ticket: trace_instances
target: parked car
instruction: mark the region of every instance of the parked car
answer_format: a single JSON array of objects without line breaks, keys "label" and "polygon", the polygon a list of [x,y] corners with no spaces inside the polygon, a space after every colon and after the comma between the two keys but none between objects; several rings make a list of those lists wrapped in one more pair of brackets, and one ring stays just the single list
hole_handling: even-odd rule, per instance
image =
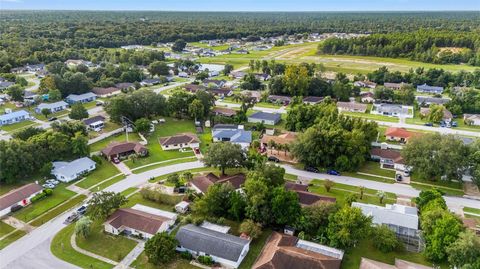
[{"label": "parked car", "polygon": [[273,156],[269,156],[267,160],[272,162],[276,162],[277,163],[281,161],[277,158],[278,157]]},{"label": "parked car", "polygon": [[50,179],[46,180],[46,183],[49,184],[56,185],[60,183],[60,182],[54,179]]},{"label": "parked car", "polygon": [[96,106],[103,106],[104,104],[104,102],[102,101],[97,101],[96,104]]},{"label": "parked car", "polygon": [[315,173],[319,173],[319,170],[317,168],[309,166],[307,166],[303,169],[306,171]]},{"label": "parked car", "polygon": [[113,158],[112,162],[116,164],[120,163],[120,160],[116,157],[114,158]]},{"label": "parked car", "polygon": [[200,154],[200,152],[199,148],[194,148],[195,155],[196,154]]},{"label": "parked car", "polygon": [[57,117],[52,117],[47,120],[49,121],[53,121],[57,120]]},{"label": "parked car", "polygon": [[73,222],[74,222],[79,219],[80,215],[78,213],[74,212],[73,214],[68,217],[67,218],[64,223],[65,224],[69,224]]},{"label": "parked car", "polygon": [[76,212],[81,215],[84,215],[86,213],[87,207],[86,205],[83,205],[79,208],[78,208]]},{"label": "parked car", "polygon": [[446,124],[445,123],[441,123],[440,126],[440,127],[445,128],[446,126]]},{"label": "parked car", "polygon": [[451,127],[458,127],[458,123],[456,121],[452,121],[451,123]]},{"label": "parked car", "polygon": [[331,175],[340,176],[341,175],[340,172],[339,172],[335,170],[329,170],[328,169],[327,174]]},{"label": "parked car", "polygon": [[396,174],[396,181],[402,181],[402,179],[403,179],[401,174]]},{"label": "parked car", "polygon": [[55,188],[55,185],[54,184],[46,183],[47,184],[43,184],[42,187],[46,189],[51,189]]},{"label": "parked car", "polygon": [[432,127],[434,125],[431,123],[426,123],[423,125]]}]

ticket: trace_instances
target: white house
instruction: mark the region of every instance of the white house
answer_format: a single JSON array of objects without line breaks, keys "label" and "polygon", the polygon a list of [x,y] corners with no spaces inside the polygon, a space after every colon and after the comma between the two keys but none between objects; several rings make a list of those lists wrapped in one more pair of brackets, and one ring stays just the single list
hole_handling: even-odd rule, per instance
[{"label": "white house", "polygon": [[58,112],[64,110],[68,107],[68,103],[67,103],[64,101],[57,101],[59,102],[49,103],[45,103],[39,104],[35,110],[36,113],[41,114],[43,109],[48,109],[52,113]]},{"label": "white house", "polygon": [[43,189],[41,186],[35,183],[30,183],[19,188],[12,190],[4,195],[0,196],[0,218],[12,212],[17,207],[24,207],[31,203],[31,198],[40,193]]},{"label": "white house", "polygon": [[173,135],[175,136],[163,137],[159,138],[159,142],[163,150],[172,150],[184,148],[198,148],[200,144],[200,140],[199,139],[195,134],[189,133],[182,133],[184,134]]},{"label": "white house", "polygon": [[96,166],[96,163],[88,157],[84,157],[75,160],[71,162],[53,162],[53,167],[51,173],[53,175],[60,181],[64,182],[68,182],[72,181],[76,179],[82,175],[91,171],[95,170]]},{"label": "white house", "polygon": [[179,243],[177,249],[179,251],[188,251],[195,257],[208,255],[215,261],[228,268],[238,268],[241,263],[249,251],[250,241],[239,237],[203,227],[196,226],[192,224],[189,224],[181,227],[175,236]]},{"label": "white house", "polygon": [[13,124],[16,123],[21,122],[26,120],[30,120],[31,118],[30,114],[26,111],[24,110],[20,110],[18,111],[13,112],[6,114],[0,115],[0,126],[5,125]]},{"label": "white house", "polygon": [[104,231],[110,233],[117,235],[123,233],[127,235],[135,235],[147,239],[153,237],[156,233],[160,233],[168,230],[175,222],[176,218],[176,214],[137,204],[131,208],[122,208],[118,209],[108,218],[104,224]]},{"label": "white house", "polygon": [[76,94],[71,94],[66,97],[66,102],[70,104],[79,103],[85,103],[95,101],[97,96],[92,92],[88,92],[86,93],[78,95]]},{"label": "white house", "polygon": [[467,123],[478,126],[480,125],[480,114],[464,114],[464,121]]},{"label": "white house", "polygon": [[412,106],[408,106],[397,104],[388,104],[382,103],[380,104],[374,104],[370,113],[373,114],[382,115],[391,117],[412,118],[414,117],[414,111],[413,113],[414,108]]},{"label": "white house", "polygon": [[212,132],[212,136],[213,142],[230,142],[235,144],[239,144],[243,149],[247,149],[252,141],[252,132],[244,130],[242,125],[218,124],[213,127]]}]

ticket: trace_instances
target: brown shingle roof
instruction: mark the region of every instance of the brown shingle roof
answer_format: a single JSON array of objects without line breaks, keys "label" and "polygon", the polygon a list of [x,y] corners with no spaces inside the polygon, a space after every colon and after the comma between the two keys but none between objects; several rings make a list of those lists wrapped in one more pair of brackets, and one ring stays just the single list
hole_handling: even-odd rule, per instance
[{"label": "brown shingle roof", "polygon": [[374,148],[372,148],[370,152],[372,154],[370,155],[378,156],[384,159],[388,159],[392,160],[396,163],[402,164],[405,162],[404,161],[400,153],[400,151],[388,149]]},{"label": "brown shingle roof", "polygon": [[127,152],[134,151],[137,153],[141,153],[147,151],[147,148],[137,142],[113,142],[101,151],[103,155],[110,156]]},{"label": "brown shingle roof", "polygon": [[98,95],[102,95],[111,94],[115,92],[120,91],[120,89],[114,87],[102,88],[101,88],[96,87],[92,89],[92,92]]},{"label": "brown shingle roof", "polygon": [[138,210],[129,208],[123,208],[116,211],[107,219],[106,223],[107,223],[118,229],[122,226],[124,226],[151,234],[155,234],[159,229],[164,222],[170,220],[170,219]]},{"label": "brown shingle roof", "polygon": [[285,185],[285,186],[287,190],[298,191],[308,191],[308,185],[294,183],[290,182],[286,182]]},{"label": "brown shingle roof", "polygon": [[191,183],[191,184],[195,186],[199,189],[204,193],[207,192],[209,186],[213,185],[213,184],[217,183],[221,184],[222,183],[230,182],[233,186],[236,189],[240,188],[245,182],[246,178],[244,174],[238,174],[231,176],[227,176],[220,178],[215,175],[211,173],[208,174],[194,177]]},{"label": "brown shingle roof", "polygon": [[335,203],[336,201],[336,199],[332,197],[323,196],[313,193],[305,191],[296,191],[298,195],[300,204],[306,206],[312,205],[318,202],[322,201]]},{"label": "brown shingle roof", "polygon": [[33,194],[42,190],[43,188],[39,185],[34,183],[30,183],[19,188],[13,190],[7,193],[0,197],[0,210],[2,210],[20,202]]},{"label": "brown shingle roof", "polygon": [[236,111],[232,109],[220,107],[216,107],[211,111],[217,115],[221,115],[226,116],[228,117],[233,116],[237,114],[237,111]]},{"label": "brown shingle roof", "polygon": [[182,144],[198,143],[200,141],[196,135],[191,133],[184,133],[176,135],[167,137],[163,137],[159,138],[159,143],[163,146],[175,145]]}]

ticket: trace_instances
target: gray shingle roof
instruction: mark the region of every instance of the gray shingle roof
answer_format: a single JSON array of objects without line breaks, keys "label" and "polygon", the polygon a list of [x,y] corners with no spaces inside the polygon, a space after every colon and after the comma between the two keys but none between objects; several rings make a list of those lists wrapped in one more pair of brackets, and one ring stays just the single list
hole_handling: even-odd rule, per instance
[{"label": "gray shingle roof", "polygon": [[72,177],[79,173],[90,169],[90,167],[96,165],[96,163],[89,158],[88,157],[84,157],[75,160],[71,162],[53,162],[53,172],[65,175],[69,177]]},{"label": "gray shingle roof", "polygon": [[191,223],[180,228],[176,235],[176,238],[181,246],[190,250],[202,252],[232,261],[238,261],[245,246],[249,244],[251,241],[242,238],[196,226]]},{"label": "gray shingle roof", "polygon": [[258,119],[262,120],[275,121],[275,122],[280,120],[281,119],[281,115],[276,113],[271,113],[263,112],[259,111],[261,112],[257,112],[249,116],[249,118]]},{"label": "gray shingle roof", "polygon": [[241,129],[233,130],[228,130],[224,129],[222,130],[214,130],[213,132],[213,136],[214,138],[218,138],[221,140],[226,138],[230,138],[230,142],[237,143],[251,143],[252,139],[252,132],[250,131],[246,131]]}]

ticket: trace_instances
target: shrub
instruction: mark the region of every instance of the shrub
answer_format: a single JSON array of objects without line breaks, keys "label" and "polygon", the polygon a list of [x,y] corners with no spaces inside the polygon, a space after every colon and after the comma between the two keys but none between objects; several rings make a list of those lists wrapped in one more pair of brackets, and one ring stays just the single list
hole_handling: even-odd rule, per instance
[{"label": "shrub", "polygon": [[103,159],[98,155],[95,155],[91,156],[91,158],[97,165],[101,165],[103,161]]},{"label": "shrub", "polygon": [[390,252],[396,249],[400,246],[400,243],[397,238],[394,232],[391,230],[385,225],[381,225],[381,226],[376,227],[372,230],[372,234],[373,244],[375,248],[385,253]]},{"label": "shrub", "polygon": [[53,194],[53,190],[51,189],[44,189],[44,191],[47,197],[48,196],[49,196]]},{"label": "shrub", "polygon": [[192,258],[193,258],[191,253],[187,251],[183,251],[185,252],[181,252],[180,255],[181,258],[187,260],[192,260]]},{"label": "shrub", "polygon": [[208,265],[213,265],[213,259],[209,256],[200,256],[199,255],[198,260],[201,264]]},{"label": "shrub", "polygon": [[202,224],[204,220],[204,218],[202,217],[197,217],[193,218],[193,224],[198,225]]},{"label": "shrub", "polygon": [[46,197],[47,195],[48,194],[44,191],[41,191],[43,192],[37,194],[33,197],[30,200],[31,203],[33,203],[42,199]]}]

